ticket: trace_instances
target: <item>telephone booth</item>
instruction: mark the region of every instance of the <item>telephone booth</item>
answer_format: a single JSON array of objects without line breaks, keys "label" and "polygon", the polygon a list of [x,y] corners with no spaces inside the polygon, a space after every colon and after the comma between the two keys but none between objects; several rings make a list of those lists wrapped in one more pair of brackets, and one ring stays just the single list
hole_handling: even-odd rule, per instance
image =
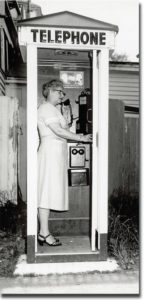
[{"label": "telephone booth", "polygon": [[[62,12],[24,20],[18,22],[19,32],[19,42],[21,46],[26,48],[27,56],[27,259],[28,263],[47,262],[90,261],[107,260],[107,253],[108,213],[108,117],[109,95],[109,51],[114,49],[115,43],[115,37],[118,31],[118,27],[114,25],[93,19],[70,12]],[[69,122],[71,131],[83,134],[92,133],[93,137],[92,144],[77,143],[72,141],[68,141],[68,156],[69,166],[68,170],[69,188],[69,196],[70,208],[68,212],[51,212],[50,223],[50,227],[55,234],[60,236],[62,243],[62,247],[45,247],[39,248],[37,241],[38,224],[37,213],[37,108],[42,99],[41,90],[42,84],[48,80],[58,78],[64,81],[65,90],[67,95],[63,102],[62,109]]]}]

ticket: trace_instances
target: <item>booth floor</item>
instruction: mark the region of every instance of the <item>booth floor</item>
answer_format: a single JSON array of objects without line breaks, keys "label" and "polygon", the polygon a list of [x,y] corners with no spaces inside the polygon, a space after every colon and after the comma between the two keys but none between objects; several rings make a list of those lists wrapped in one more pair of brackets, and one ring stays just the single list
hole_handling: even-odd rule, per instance
[{"label": "booth floor", "polygon": [[[93,251],[91,251],[91,247],[90,238],[87,236],[60,236],[59,239],[62,243],[62,245],[61,246],[53,247],[48,246],[45,244],[44,246],[40,246],[38,243],[37,253],[41,253],[56,254],[72,254],[74,253],[89,254]],[[95,251],[94,253],[96,253]]]}]

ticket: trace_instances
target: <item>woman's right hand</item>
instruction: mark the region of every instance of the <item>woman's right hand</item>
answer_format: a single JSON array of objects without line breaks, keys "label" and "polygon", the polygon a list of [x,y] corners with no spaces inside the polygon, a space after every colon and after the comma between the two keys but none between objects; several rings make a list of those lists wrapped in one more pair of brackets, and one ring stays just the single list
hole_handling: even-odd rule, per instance
[{"label": "woman's right hand", "polygon": [[82,142],[87,142],[92,143],[92,134],[87,134],[81,137]]}]

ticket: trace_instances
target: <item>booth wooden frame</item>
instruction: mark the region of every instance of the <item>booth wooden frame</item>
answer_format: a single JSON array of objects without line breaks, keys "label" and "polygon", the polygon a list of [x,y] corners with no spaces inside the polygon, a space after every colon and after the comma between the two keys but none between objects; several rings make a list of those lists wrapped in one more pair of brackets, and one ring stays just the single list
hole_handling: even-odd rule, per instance
[{"label": "booth wooden frame", "polygon": [[[92,251],[91,255],[84,254],[62,255],[41,255],[36,253],[37,251],[37,100],[37,54],[38,48],[49,48],[50,46],[38,44],[27,44],[27,200],[28,198],[27,207],[27,261],[30,263],[48,261],[48,262],[59,261],[70,261],[105,260],[107,257],[107,242],[108,220],[108,96],[109,74],[108,66],[109,62],[109,49],[90,49],[83,47],[84,50],[93,52],[93,64],[92,68],[93,74],[93,134],[92,167],[92,216],[91,227],[92,234],[91,238],[92,242]],[[56,48],[65,49],[65,47],[59,45],[52,48]],[[77,50],[82,50],[82,47],[77,47]],[[99,251],[95,253],[96,246]],[[70,47],[71,50],[76,48]]]}]

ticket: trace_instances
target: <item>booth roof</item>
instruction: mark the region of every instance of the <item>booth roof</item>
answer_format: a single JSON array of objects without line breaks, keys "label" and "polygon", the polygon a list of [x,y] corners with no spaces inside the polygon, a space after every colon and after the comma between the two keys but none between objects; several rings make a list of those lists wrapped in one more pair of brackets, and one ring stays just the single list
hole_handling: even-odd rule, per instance
[{"label": "booth roof", "polygon": [[56,27],[81,28],[97,30],[104,30],[113,31],[117,33],[118,33],[118,26],[91,18],[78,14],[68,11],[64,11],[56,13],[55,13],[42,16],[38,17],[30,18],[18,21],[17,24],[19,26],[41,26],[39,27],[47,26]]}]

